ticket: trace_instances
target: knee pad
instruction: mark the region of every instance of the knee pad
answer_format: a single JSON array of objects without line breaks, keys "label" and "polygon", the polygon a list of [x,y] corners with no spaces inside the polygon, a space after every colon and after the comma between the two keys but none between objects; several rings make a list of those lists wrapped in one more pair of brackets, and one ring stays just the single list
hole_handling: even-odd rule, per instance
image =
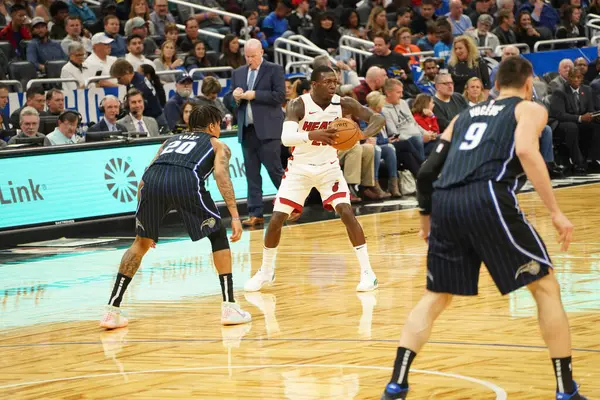
[{"label": "knee pad", "polygon": [[211,233],[208,237],[211,243],[213,253],[222,250],[228,249],[230,248],[225,227],[221,221],[221,228],[217,231]]}]

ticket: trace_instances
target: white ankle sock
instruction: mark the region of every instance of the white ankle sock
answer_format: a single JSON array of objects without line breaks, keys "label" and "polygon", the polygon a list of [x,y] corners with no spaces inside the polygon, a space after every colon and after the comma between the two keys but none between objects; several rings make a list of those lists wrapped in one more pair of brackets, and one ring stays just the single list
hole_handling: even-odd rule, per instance
[{"label": "white ankle sock", "polygon": [[277,247],[273,248],[271,248],[263,247],[263,258],[262,262],[261,269],[271,272],[273,272],[275,268],[275,261],[277,253]]},{"label": "white ankle sock", "polygon": [[367,248],[367,244],[365,243],[366,244],[354,247],[355,252],[359,262],[361,270],[361,273],[370,272],[372,272],[372,268],[370,262],[368,253]]}]

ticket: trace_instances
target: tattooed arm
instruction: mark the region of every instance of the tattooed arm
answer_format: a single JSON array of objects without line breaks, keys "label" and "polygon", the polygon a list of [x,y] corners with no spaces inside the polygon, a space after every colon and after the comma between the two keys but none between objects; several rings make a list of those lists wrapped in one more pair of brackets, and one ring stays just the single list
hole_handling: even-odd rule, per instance
[{"label": "tattooed arm", "polygon": [[214,137],[211,141],[215,152],[214,171],[214,175],[217,185],[232,218],[232,234],[230,238],[232,242],[238,241],[241,237],[242,232],[242,228],[238,212],[233,185],[230,178],[229,171],[229,163],[231,155],[230,149],[223,143]]}]

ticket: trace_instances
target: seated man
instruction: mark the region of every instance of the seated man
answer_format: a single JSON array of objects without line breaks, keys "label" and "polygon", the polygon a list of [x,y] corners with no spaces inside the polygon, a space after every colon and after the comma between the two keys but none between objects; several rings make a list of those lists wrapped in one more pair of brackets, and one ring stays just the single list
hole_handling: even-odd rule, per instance
[{"label": "seated man", "polygon": [[[160,53],[159,48],[157,44],[152,37],[149,36],[149,30],[147,21],[140,17],[135,17],[129,21],[128,20],[129,27],[131,30],[131,36],[136,35],[141,37],[143,42],[143,54],[147,56],[151,56]],[[128,26],[126,24],[125,30],[127,31]]]},{"label": "seated man", "polygon": [[128,91],[124,101],[129,112],[128,115],[118,121],[125,129],[126,132],[143,132],[147,133],[149,137],[156,137],[160,135],[158,125],[155,119],[144,115],[145,104],[144,103],[144,97],[141,91],[134,88]]},{"label": "seated man", "polygon": [[113,131],[128,132],[127,127],[118,123],[117,118],[120,112],[121,104],[118,98],[112,95],[108,95],[101,101],[99,109],[104,115],[100,121],[89,128],[87,132],[100,132]]},{"label": "seated man", "polygon": [[86,52],[84,47],[81,43],[75,42],[71,42],[68,49],[69,55],[69,62],[62,67],[60,78],[68,78],[77,80],[77,82],[63,82],[62,86],[64,91],[70,91],[85,88],[85,81],[92,76],[91,71],[83,65],[86,58]]},{"label": "seated man", "polygon": [[[45,106],[45,94],[44,90],[41,86],[35,85],[37,86],[32,86],[27,90],[25,94],[26,100],[26,106],[32,107],[38,111],[40,117],[50,115],[44,110]],[[23,108],[19,108],[12,113],[10,117],[10,122],[14,130],[19,128],[20,113]]]},{"label": "seated man", "polygon": [[27,60],[33,64],[39,72],[44,73],[45,71],[45,64],[47,61],[60,60],[66,60],[67,58],[59,43],[50,40],[46,22],[40,16],[32,19],[31,27],[33,39],[27,44]]},{"label": "seated man", "polygon": [[435,82],[436,92],[434,99],[434,107],[433,111],[438,120],[438,124],[441,132],[443,132],[447,127],[452,119],[462,111],[468,108],[468,104],[462,95],[454,92],[454,83],[451,75],[447,73],[441,73],[437,75]]},{"label": "seated man", "polygon": [[53,132],[47,135],[44,144],[45,146],[64,145],[75,144],[79,142],[78,137],[75,135],[79,126],[80,120],[80,114],[73,110],[66,110],[58,116],[58,125]]},{"label": "seated man", "polygon": [[18,138],[30,138],[32,137],[43,138],[47,137],[43,134],[38,132],[40,121],[39,114],[36,109],[32,107],[27,106],[22,109],[20,116],[20,132],[9,140],[8,144],[15,144]]},{"label": "seated man", "polygon": [[26,24],[27,20],[27,14],[26,7],[21,4],[15,4],[10,9],[11,22],[0,31],[0,40],[5,41],[9,41],[16,56],[22,56],[20,49],[20,44],[21,40],[31,40],[32,38],[30,30]]},{"label": "seated man", "polygon": [[[176,83],[176,93],[169,99],[165,105],[164,112],[170,130],[174,131],[178,121],[181,119],[181,115],[183,104],[189,101],[192,91],[193,78],[186,74],[181,76]],[[204,88],[207,78],[204,79],[202,87]]]},{"label": "seated man", "polygon": [[600,171],[600,124],[597,118],[593,118],[594,107],[591,87],[581,84],[583,76],[579,69],[571,69],[567,76],[567,81],[560,90],[556,90],[552,93],[549,112],[552,119],[559,123],[555,131],[557,135],[563,138],[569,150],[574,169],[574,175],[587,175],[587,160],[591,160],[590,171],[595,172]]},{"label": "seated man", "polygon": [[63,92],[59,89],[53,88],[46,93],[46,99],[47,111],[49,115],[54,115],[59,116],[65,109],[64,104],[65,104]]},{"label": "seated man", "polygon": [[138,71],[140,65],[145,64],[151,65],[154,69],[154,63],[149,59],[145,57],[144,48],[144,40],[140,35],[133,34],[127,38],[127,47],[129,52],[126,54],[125,59],[132,65],[134,70]]},{"label": "seated man", "polygon": [[69,15],[76,15],[80,17],[84,23],[88,24],[92,24],[96,22],[97,18],[95,14],[88,6],[83,0],[70,0],[69,5]]},{"label": "seated man", "polygon": [[382,190],[379,194],[375,187],[374,160],[374,146],[371,144],[363,144],[357,143],[354,147],[348,150],[338,152],[338,156],[343,173],[348,185],[350,193],[350,200],[356,202],[363,201],[360,197],[360,185],[363,188],[362,195],[370,200],[377,200],[390,196],[385,196]]},{"label": "seated man", "polygon": [[82,35],[83,25],[81,18],[78,16],[68,16],[65,20],[65,28],[67,35],[62,39],[61,44],[63,50],[65,54],[68,54],[70,43],[76,42],[82,44],[86,52],[86,55],[91,53],[92,49],[92,44],[90,39]]}]

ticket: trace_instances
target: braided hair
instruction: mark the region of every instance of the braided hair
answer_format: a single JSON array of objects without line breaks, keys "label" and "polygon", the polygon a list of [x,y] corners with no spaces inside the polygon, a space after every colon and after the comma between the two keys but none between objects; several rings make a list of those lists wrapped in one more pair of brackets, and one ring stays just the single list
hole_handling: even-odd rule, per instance
[{"label": "braided hair", "polygon": [[189,126],[192,132],[194,131],[201,130],[203,131],[207,129],[209,125],[214,124],[220,125],[223,118],[221,111],[217,108],[211,105],[205,105],[207,106],[194,107],[190,115],[189,122]]}]

